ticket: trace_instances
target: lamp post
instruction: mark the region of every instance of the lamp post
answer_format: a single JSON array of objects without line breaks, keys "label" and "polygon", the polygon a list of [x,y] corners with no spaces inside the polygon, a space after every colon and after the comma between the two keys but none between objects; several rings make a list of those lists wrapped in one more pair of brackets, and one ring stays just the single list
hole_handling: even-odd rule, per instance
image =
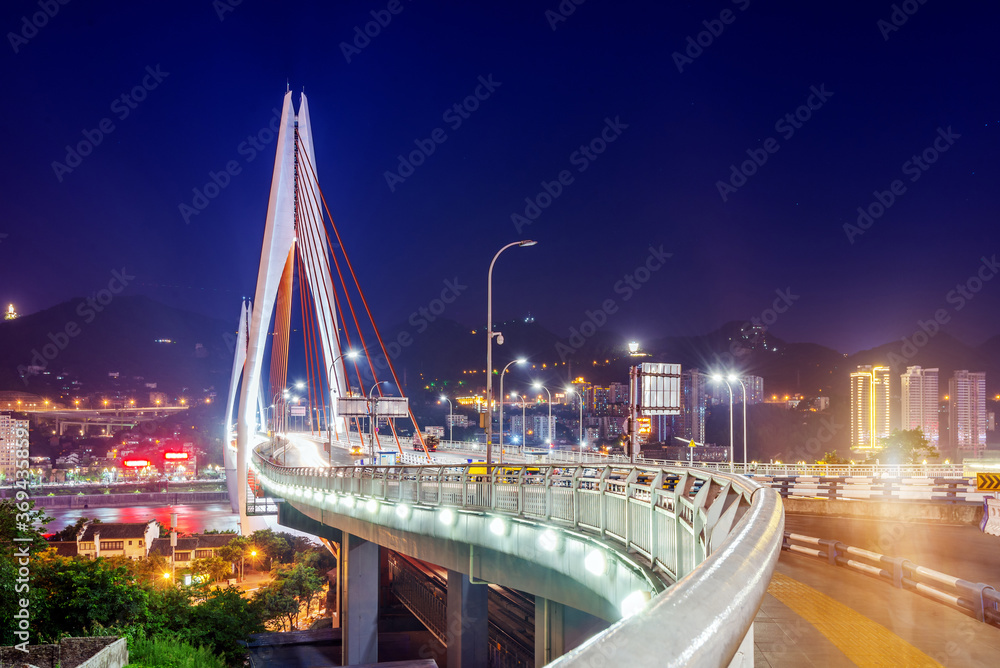
[{"label": "lamp post", "polygon": [[731,386],[728,379],[719,374],[713,374],[711,377],[713,381],[720,381],[725,382],[729,392],[730,401],[729,402],[730,408],[729,412],[730,424],[730,464],[734,465],[734,442],[733,419],[733,394]]},{"label": "lamp post", "polygon": [[[335,358],[331,364],[328,376],[330,398],[331,402],[330,417],[327,421],[328,423],[328,439],[330,447],[330,455],[332,459],[332,419],[334,412],[333,380],[334,376],[334,368],[337,362],[344,358],[353,359],[357,357],[359,351],[350,350]],[[348,429],[348,439],[350,438]]]},{"label": "lamp post", "polygon": [[503,344],[502,334],[492,332],[492,272],[496,261],[502,252],[514,246],[525,247],[534,245],[538,242],[531,240],[522,240],[510,243],[501,248],[495,255],[489,266],[487,286],[487,353],[486,378],[486,404],[488,417],[486,427],[486,464],[488,465],[492,463],[492,362],[492,344],[494,335],[498,337],[498,345]]},{"label": "lamp post", "polygon": [[453,405],[451,400],[447,396],[443,395],[440,398],[440,400],[444,400],[448,402],[449,408],[449,440],[454,442],[453,433],[454,422],[453,415]]},{"label": "lamp post", "polygon": [[503,435],[504,431],[503,412],[504,399],[503,380],[504,375],[513,364],[522,364],[526,362],[524,358],[520,358],[510,362],[505,366],[500,375],[500,403],[499,420],[500,432],[499,437],[500,459],[500,463],[503,463]]},{"label": "lamp post", "polygon": [[743,462],[745,467],[747,460],[747,424],[746,420],[747,398],[746,388],[742,379],[734,374],[730,374],[727,379],[731,382],[735,381],[739,382],[742,389],[743,399]]},{"label": "lamp post", "polygon": [[523,395],[512,394],[512,396],[516,398],[520,395],[520,401],[522,409],[522,431],[521,448],[522,454],[525,448],[526,430],[526,404],[527,398]]},{"label": "lamp post", "polygon": [[566,387],[566,393],[573,393],[577,395],[578,399],[580,415],[579,416],[579,445],[582,451],[584,445],[583,434],[583,414],[584,394],[577,389],[572,387]]},{"label": "lamp post", "polygon": [[552,446],[553,427],[552,420],[552,406],[551,393],[548,388],[537,382],[532,385],[536,389],[544,389],[548,396],[548,423],[546,431],[548,438],[548,443],[550,450]]},{"label": "lamp post", "polygon": [[377,399],[373,399],[373,392],[379,385],[388,384],[388,381],[379,381],[374,383],[367,396],[370,409],[370,444],[372,456],[374,459],[375,445],[375,438],[377,418]]}]

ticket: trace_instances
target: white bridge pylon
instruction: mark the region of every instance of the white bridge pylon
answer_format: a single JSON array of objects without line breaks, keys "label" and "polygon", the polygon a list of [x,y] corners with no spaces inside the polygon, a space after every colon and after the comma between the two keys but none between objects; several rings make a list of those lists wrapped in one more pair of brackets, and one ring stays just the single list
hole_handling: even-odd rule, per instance
[{"label": "white bridge pylon", "polygon": [[[330,250],[324,229],[307,98],[301,93],[298,115],[294,113],[290,90],[284,97],[255,296],[248,317],[245,361],[242,365],[242,379],[238,401],[234,481],[229,486],[232,511],[240,513],[241,529],[245,535],[249,529],[246,512],[248,463],[256,428],[258,406],[266,407],[271,397],[260,397],[262,365],[271,330],[270,325],[283,272],[294,246],[298,244],[299,265],[315,303],[318,326],[318,336],[324,369],[328,371],[341,354],[330,265]],[[331,428],[338,438],[345,427],[336,418],[336,398],[346,394],[347,388],[342,366],[338,367],[331,379]],[[226,452],[231,457],[229,433],[231,414],[227,412]],[[235,378],[239,371],[234,359],[234,378],[231,391],[235,390]],[[261,414],[261,424],[266,424],[266,416]],[[236,360],[240,356],[238,341]]]}]

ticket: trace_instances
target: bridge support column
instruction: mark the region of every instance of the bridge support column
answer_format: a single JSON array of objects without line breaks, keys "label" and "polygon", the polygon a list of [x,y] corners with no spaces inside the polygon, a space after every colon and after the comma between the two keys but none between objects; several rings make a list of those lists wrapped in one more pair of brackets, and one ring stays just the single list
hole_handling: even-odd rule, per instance
[{"label": "bridge support column", "polygon": [[555,660],[565,653],[564,620],[564,606],[554,601],[537,596],[535,596],[535,667],[539,668]]},{"label": "bridge support column", "polygon": [[447,602],[446,623],[447,657],[449,666],[488,666],[488,584],[471,584],[469,576],[449,569],[447,583]]},{"label": "bridge support column", "polygon": [[378,659],[378,646],[379,546],[356,536],[344,533],[340,553],[340,566],[343,603],[340,607],[342,614],[341,626],[342,632],[342,664],[347,665],[376,663]]}]

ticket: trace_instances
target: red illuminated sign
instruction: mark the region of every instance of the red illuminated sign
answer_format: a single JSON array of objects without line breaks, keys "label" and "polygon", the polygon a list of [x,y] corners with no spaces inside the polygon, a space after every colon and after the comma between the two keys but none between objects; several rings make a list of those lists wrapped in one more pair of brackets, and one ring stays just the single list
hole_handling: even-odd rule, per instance
[{"label": "red illuminated sign", "polygon": [[166,452],[164,455],[165,459],[170,460],[185,460],[189,458],[189,454],[185,452]]},{"label": "red illuminated sign", "polygon": [[150,462],[147,460],[126,460],[122,462],[124,467],[137,468],[143,468],[149,466]]}]

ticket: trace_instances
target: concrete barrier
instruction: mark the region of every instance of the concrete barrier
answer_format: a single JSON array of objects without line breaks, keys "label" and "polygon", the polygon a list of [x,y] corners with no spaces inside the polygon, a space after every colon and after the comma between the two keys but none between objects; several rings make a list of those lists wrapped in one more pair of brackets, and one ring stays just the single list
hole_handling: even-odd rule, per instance
[{"label": "concrete barrier", "polygon": [[980,528],[987,534],[996,536],[1000,536],[1000,499],[989,498],[984,500],[983,513],[982,521],[980,523]]},{"label": "concrete barrier", "polygon": [[983,505],[944,504],[920,502],[890,502],[855,500],[811,499],[783,498],[785,513],[860,519],[889,520],[900,522],[932,522],[950,524],[968,524],[979,525],[983,515]]},{"label": "concrete barrier", "polygon": [[142,493],[65,496],[41,496],[33,497],[36,507],[55,509],[77,509],[107,507],[119,507],[153,505],[173,505],[229,502],[229,496],[227,492],[184,492],[168,493]]}]

